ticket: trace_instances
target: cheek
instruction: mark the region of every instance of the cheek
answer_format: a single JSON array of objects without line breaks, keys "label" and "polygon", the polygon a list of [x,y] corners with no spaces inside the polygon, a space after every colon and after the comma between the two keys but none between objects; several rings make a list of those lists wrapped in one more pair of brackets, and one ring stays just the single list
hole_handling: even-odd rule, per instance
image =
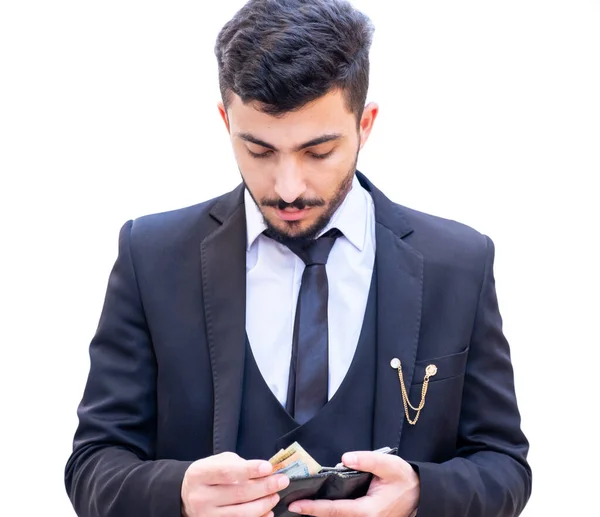
[{"label": "cheek", "polygon": [[323,161],[313,160],[308,162],[307,168],[310,172],[310,177],[321,188],[336,191],[340,184],[348,175],[353,163],[348,154],[342,155],[341,153],[332,156]]},{"label": "cheek", "polygon": [[311,197],[317,197],[329,201],[333,199],[337,194],[341,184],[348,173],[348,168],[338,167],[319,171],[315,174],[311,174],[307,179],[307,190],[310,194]]}]

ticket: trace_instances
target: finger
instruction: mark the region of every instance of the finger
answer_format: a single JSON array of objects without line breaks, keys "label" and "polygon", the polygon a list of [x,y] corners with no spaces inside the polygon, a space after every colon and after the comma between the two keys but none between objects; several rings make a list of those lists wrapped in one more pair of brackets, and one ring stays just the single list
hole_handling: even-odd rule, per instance
[{"label": "finger", "polygon": [[[290,512],[317,517],[349,517],[365,515],[364,510],[359,500],[338,500],[334,501],[328,500],[300,500],[292,503],[288,508]],[[372,510],[366,513],[373,514]]]},{"label": "finger", "polygon": [[261,478],[269,475],[273,473],[273,467],[268,461],[262,460],[246,460],[247,474],[248,479],[252,479]]},{"label": "finger", "polygon": [[227,452],[198,461],[193,473],[193,477],[197,482],[209,485],[213,485],[230,484],[242,482],[255,478],[262,477],[272,472],[272,466],[269,462],[261,460],[245,460],[233,453]]},{"label": "finger", "polygon": [[217,514],[221,517],[238,517],[245,516],[250,517],[267,514],[276,506],[279,501],[279,494],[274,494],[269,496],[246,503],[221,507],[217,509]]},{"label": "finger", "polygon": [[342,460],[345,466],[353,469],[372,473],[379,478],[387,480],[398,479],[403,478],[406,474],[406,468],[412,469],[409,464],[394,454],[383,454],[378,452],[368,451],[358,451],[344,454]]},{"label": "finger", "polygon": [[284,475],[275,475],[264,478],[251,480],[246,482],[212,487],[214,495],[213,501],[216,506],[225,506],[244,503],[256,500],[276,493],[282,490],[288,486],[290,482],[289,478]]}]

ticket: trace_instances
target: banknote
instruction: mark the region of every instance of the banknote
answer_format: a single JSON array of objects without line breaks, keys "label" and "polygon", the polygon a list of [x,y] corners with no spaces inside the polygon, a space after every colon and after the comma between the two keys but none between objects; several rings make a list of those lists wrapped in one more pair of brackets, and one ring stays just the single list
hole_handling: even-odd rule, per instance
[{"label": "banknote", "polygon": [[305,475],[312,475],[318,473],[321,469],[321,467],[296,441],[287,448],[281,450],[277,453],[269,460],[273,467],[273,472],[280,472],[288,468],[297,463],[300,464],[293,468],[295,468],[294,472],[303,472],[302,465],[306,466],[307,474]]},{"label": "banknote", "polygon": [[276,472],[279,474],[284,474],[291,478],[306,477],[310,475],[307,465],[301,461],[296,461],[290,465],[281,469]]},{"label": "banknote", "polygon": [[295,451],[291,448],[293,446],[291,446],[286,449],[282,449],[277,453],[269,460],[272,465],[276,465],[280,463],[292,455]]}]

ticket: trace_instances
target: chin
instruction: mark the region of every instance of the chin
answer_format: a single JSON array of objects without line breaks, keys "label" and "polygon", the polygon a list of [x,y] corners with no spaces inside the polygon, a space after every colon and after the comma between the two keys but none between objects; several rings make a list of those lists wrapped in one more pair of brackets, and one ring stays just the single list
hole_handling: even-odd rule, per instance
[{"label": "chin", "polygon": [[304,221],[278,221],[276,225],[272,225],[279,231],[293,237],[300,235],[307,231],[312,226]]},{"label": "chin", "polygon": [[303,241],[315,239],[325,226],[324,224],[318,222],[299,224],[299,222],[294,222],[292,223],[286,222],[285,226],[277,228],[278,233],[281,240],[288,240]]}]

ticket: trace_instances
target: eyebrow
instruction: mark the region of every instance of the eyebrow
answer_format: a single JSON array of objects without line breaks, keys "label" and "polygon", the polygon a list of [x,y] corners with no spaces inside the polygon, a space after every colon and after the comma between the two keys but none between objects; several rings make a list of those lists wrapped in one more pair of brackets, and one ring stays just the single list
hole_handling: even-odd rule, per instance
[{"label": "eyebrow", "polygon": [[[333,133],[331,134],[326,134],[313,139],[298,146],[293,151],[298,151],[324,143],[339,139],[343,136],[338,133]],[[245,141],[270,149],[274,151],[279,151],[276,147],[270,144],[255,137],[249,133],[238,133],[235,135]]]}]

